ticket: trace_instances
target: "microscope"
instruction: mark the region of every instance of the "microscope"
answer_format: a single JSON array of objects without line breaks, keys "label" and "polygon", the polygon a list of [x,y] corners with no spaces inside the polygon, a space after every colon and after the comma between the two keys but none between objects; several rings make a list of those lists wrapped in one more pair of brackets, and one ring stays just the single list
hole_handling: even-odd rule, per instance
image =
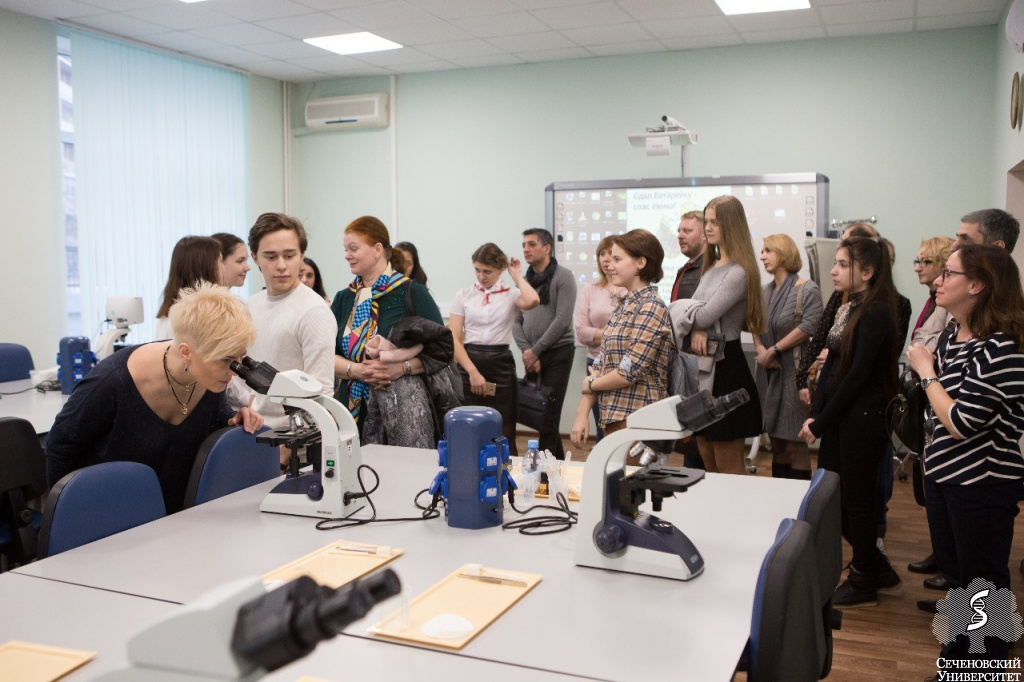
[{"label": "microscope", "polygon": [[[322,393],[322,385],[312,377],[298,370],[279,371],[266,363],[244,356],[240,362],[231,362],[231,369],[254,390],[267,396],[271,401],[282,405],[292,421],[292,426],[285,430],[269,431],[256,435],[256,441],[289,448],[291,454],[286,477],[266,496],[259,509],[264,512],[333,519],[346,518],[363,507],[362,500],[365,496],[359,484],[358,472],[361,462],[358,428],[349,411],[335,399]],[[300,472],[299,449],[304,447],[313,465],[310,471]],[[303,413],[309,417],[311,424],[298,417]]]},{"label": "microscope", "polygon": [[[581,498],[574,560],[577,565],[683,580],[693,579],[705,569],[703,557],[687,536],[672,524],[640,509],[650,491],[653,511],[660,512],[664,498],[686,490],[704,478],[704,471],[679,467],[666,467],[656,461],[657,453],[669,453],[675,441],[703,428],[749,400],[747,392],[741,389],[716,399],[706,390],[686,398],[672,396],[638,410],[628,417],[626,428],[606,436],[597,444],[587,459],[583,475],[583,489],[587,492]],[[654,456],[656,460],[627,476],[624,470],[625,458],[639,440],[641,449]]]},{"label": "microscope", "polygon": [[334,637],[350,624],[363,617],[378,603],[401,592],[400,580],[390,568],[336,589],[319,585],[306,575],[268,592],[259,578],[244,578],[214,589],[133,636],[127,643],[128,663],[97,678],[103,682],[253,681],[311,653],[320,642]]}]

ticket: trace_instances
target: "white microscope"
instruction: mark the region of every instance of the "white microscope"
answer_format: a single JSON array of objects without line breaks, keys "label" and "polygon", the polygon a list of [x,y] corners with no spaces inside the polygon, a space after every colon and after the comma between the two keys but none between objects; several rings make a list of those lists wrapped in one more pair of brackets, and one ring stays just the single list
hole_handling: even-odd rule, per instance
[{"label": "white microscope", "polygon": [[[256,392],[267,395],[270,401],[281,404],[289,415],[304,411],[315,425],[303,425],[284,431],[270,431],[257,435],[257,441],[286,447],[292,452],[286,478],[263,499],[259,510],[266,512],[330,519],[346,518],[363,507],[364,494],[359,483],[358,472],[361,462],[358,428],[349,411],[333,397],[323,395],[321,382],[298,370],[280,372],[268,364],[245,356],[241,362],[233,362],[230,368]],[[300,473],[298,452],[304,446],[313,464],[312,470]]]},{"label": "white microscope", "polygon": [[683,580],[693,579],[705,569],[703,557],[686,535],[672,524],[640,509],[645,500],[647,490],[651,492],[653,512],[661,511],[662,500],[703,480],[704,471],[679,467],[668,467],[653,463],[626,476],[624,469],[626,456],[637,440],[649,451],[668,453],[676,441],[708,425],[749,400],[747,392],[741,389],[716,399],[705,390],[687,398],[672,396],[636,411],[627,418],[627,427],[604,437],[588,456],[583,475],[583,487],[587,492],[581,499],[576,538],[575,561],[577,565]]},{"label": "white microscope", "polygon": [[332,638],[344,628],[369,613],[374,605],[402,591],[400,581],[390,568],[335,589],[319,585],[306,575],[268,592],[259,578],[243,578],[210,591],[193,602],[181,607],[134,636],[127,643],[127,663],[95,679],[104,682],[250,682],[311,653],[321,641]]}]

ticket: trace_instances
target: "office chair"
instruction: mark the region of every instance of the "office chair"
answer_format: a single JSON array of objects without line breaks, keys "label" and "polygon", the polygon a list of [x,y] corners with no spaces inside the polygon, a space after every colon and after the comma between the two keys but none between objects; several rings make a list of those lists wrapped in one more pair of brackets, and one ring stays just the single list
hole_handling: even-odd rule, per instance
[{"label": "office chair", "polygon": [[[256,435],[248,433],[240,426],[221,428],[206,438],[200,447],[193,467],[184,500],[184,508],[189,508],[260,483],[280,475],[280,457],[278,448],[268,444],[256,442]],[[257,434],[270,429],[263,427]]]},{"label": "office chair", "polygon": [[822,667],[824,648],[812,529],[807,522],[785,518],[780,525],[776,540],[763,561],[756,588],[749,645],[749,682],[800,682],[816,680]]},{"label": "office chair", "polygon": [[832,597],[843,571],[841,539],[841,513],[839,477],[837,473],[819,468],[814,475],[807,493],[801,503],[797,518],[808,523],[811,527],[816,558],[820,601],[822,605],[821,619],[825,646],[825,658],[820,675],[821,680],[827,677],[831,669],[833,649],[833,637],[832,630],[841,628],[842,612],[832,607]]},{"label": "office chair", "polygon": [[34,364],[29,350],[24,346],[12,343],[0,343],[0,382],[6,382],[31,378],[29,372],[34,369]]},{"label": "office chair", "polygon": [[135,462],[116,461],[91,465],[70,473],[55,484],[47,498],[39,541],[38,558],[52,556],[165,516],[166,512],[161,488],[155,472],[149,466]]},{"label": "office chair", "polygon": [[36,558],[38,534],[43,514],[27,506],[28,501],[43,495],[46,491],[45,458],[35,429],[27,420],[11,417],[2,417],[0,421],[0,558],[10,567],[28,562]]}]

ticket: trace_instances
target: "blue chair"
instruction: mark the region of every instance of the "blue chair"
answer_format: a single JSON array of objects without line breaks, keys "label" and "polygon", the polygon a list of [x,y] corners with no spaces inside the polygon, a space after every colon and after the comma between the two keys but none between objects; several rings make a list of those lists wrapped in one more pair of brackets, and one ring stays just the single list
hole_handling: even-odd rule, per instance
[{"label": "blue chair", "polygon": [[[189,508],[249,487],[276,477],[280,475],[280,456],[278,447],[256,441],[256,434],[247,433],[241,426],[221,428],[206,438],[200,447],[193,467],[184,500],[184,508]],[[256,433],[270,430],[267,426]]]},{"label": "blue chair", "polygon": [[137,462],[116,461],[91,465],[70,473],[55,484],[47,499],[40,535],[38,557],[42,558],[54,555],[166,516],[166,510],[159,481],[153,468]]},{"label": "blue chair", "polygon": [[0,343],[0,382],[6,382],[26,379],[30,378],[30,371],[34,369],[34,364],[29,350],[24,346],[12,343]]},{"label": "blue chair", "polygon": [[11,417],[2,417],[0,421],[0,555],[9,567],[29,562],[36,557],[38,533],[44,515],[28,506],[29,501],[46,493],[45,457],[35,429],[27,420]]},{"label": "blue chair", "polygon": [[809,488],[800,506],[797,519],[807,522],[811,526],[816,557],[819,583],[819,597],[822,604],[821,618],[825,643],[825,658],[820,675],[821,680],[827,677],[831,669],[833,650],[833,629],[841,629],[842,611],[833,608],[832,601],[834,591],[841,577],[842,569],[840,481],[837,473],[819,468],[814,474]]},{"label": "blue chair", "polygon": [[780,525],[775,542],[765,556],[757,582],[749,644],[749,664],[748,681],[753,682],[809,682],[817,679],[823,663],[824,644],[820,618],[821,614],[812,529],[806,522],[785,518]]}]

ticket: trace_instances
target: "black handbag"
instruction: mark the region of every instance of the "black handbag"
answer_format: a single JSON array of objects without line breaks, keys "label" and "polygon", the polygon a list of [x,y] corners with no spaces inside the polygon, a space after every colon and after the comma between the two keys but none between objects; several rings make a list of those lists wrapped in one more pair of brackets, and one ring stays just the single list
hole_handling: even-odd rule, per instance
[{"label": "black handbag", "polygon": [[909,370],[901,377],[898,387],[897,394],[890,402],[887,412],[887,418],[890,430],[911,452],[922,454],[924,449],[924,437],[925,409],[927,405],[927,400],[918,382]]},{"label": "black handbag", "polygon": [[539,375],[534,375],[536,379],[531,381],[529,376],[520,379],[518,389],[518,423],[540,432],[543,427],[554,401],[554,388],[541,384]]}]

